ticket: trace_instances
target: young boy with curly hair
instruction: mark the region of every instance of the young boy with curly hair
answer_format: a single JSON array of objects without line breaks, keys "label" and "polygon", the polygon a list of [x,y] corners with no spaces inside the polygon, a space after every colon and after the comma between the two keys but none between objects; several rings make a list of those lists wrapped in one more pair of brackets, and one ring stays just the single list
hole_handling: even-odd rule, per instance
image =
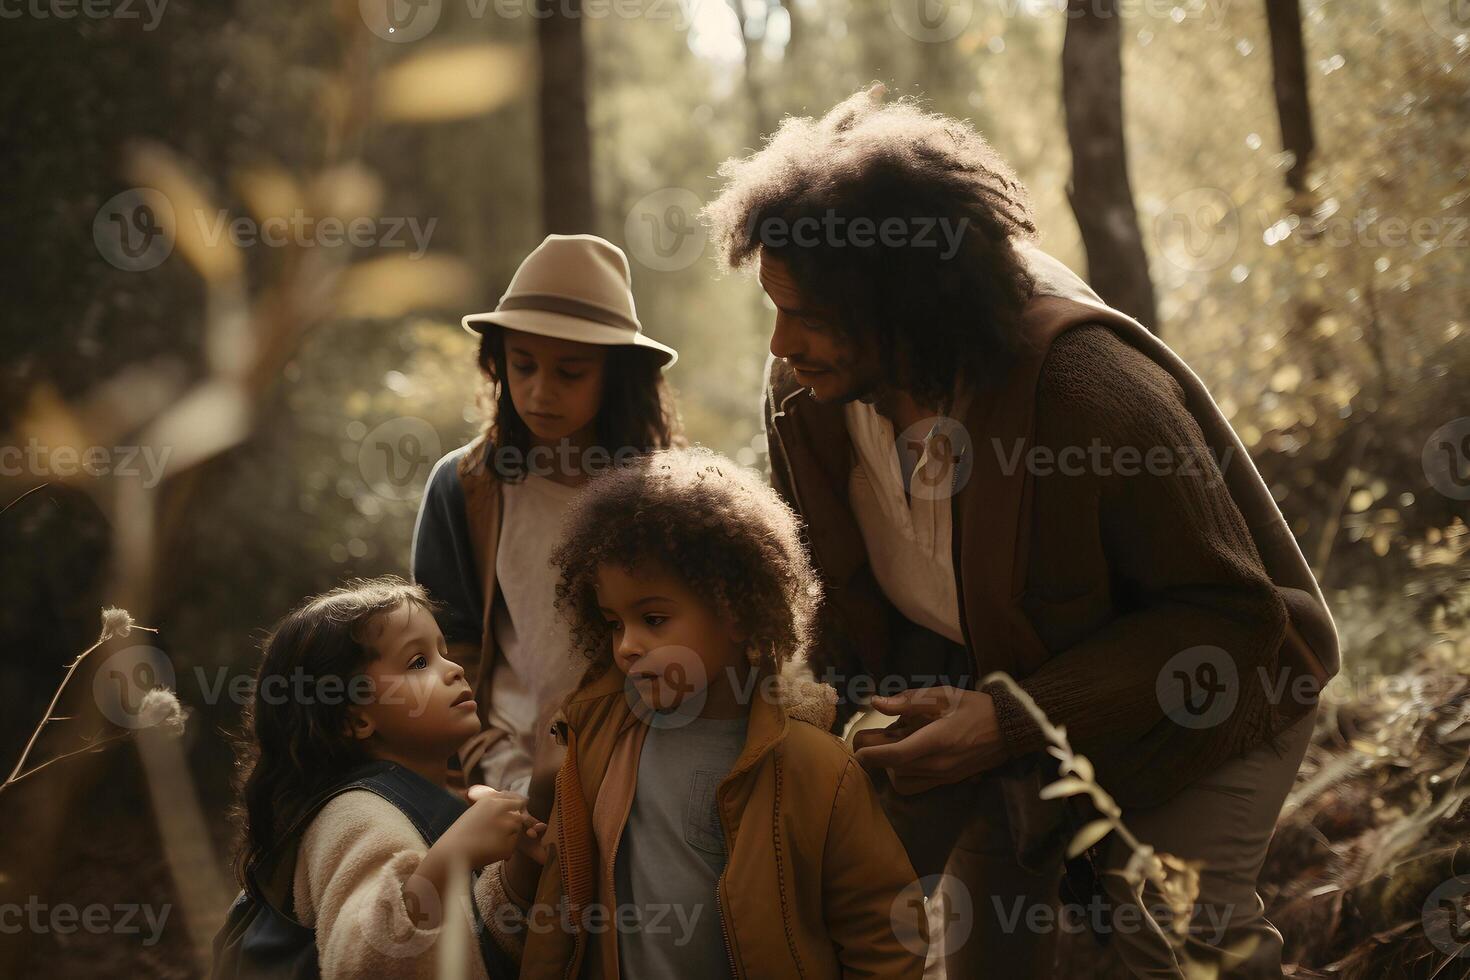
[{"label": "young boy with curly hair", "polygon": [[520,915],[491,923],[498,940],[522,962],[522,977],[920,977],[926,943],[922,893],[908,858],[881,809],[869,779],[842,741],[829,733],[836,692],[811,680],[804,658],[820,596],[792,511],[757,476],[706,450],[668,450],[596,477],[570,509],[553,563],[561,570],[558,601],[590,666],[554,728],[567,753],[558,772],[544,866],[533,902],[506,890]]}]

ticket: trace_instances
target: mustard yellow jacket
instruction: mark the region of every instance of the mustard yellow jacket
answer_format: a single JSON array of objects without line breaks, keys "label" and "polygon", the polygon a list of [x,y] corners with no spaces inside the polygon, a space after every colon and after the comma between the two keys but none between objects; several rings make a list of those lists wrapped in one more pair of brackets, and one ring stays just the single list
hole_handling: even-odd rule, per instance
[{"label": "mustard yellow jacket", "polygon": [[[927,936],[921,892],[906,853],[881,808],[868,777],[843,741],[829,733],[836,692],[810,680],[805,664],[788,664],[778,675],[763,667],[755,685],[744,748],[716,794],[729,859],[717,887],[717,906],[734,978],[920,978]],[[616,906],[612,873],[616,851],[636,787],[639,754],[647,727],[631,709],[621,672],[611,668],[585,681],[568,702],[557,730],[567,747],[546,838],[549,854],[525,928],[521,978],[618,978],[617,929],[606,927]]]}]

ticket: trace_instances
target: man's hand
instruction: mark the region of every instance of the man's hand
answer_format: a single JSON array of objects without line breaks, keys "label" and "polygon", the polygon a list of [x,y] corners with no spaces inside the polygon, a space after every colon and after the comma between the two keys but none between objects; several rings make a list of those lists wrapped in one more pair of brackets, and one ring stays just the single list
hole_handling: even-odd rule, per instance
[{"label": "man's hand", "polygon": [[888,768],[895,791],[908,796],[942,785],[953,784],[996,767],[1006,761],[1004,745],[990,694],[946,686],[910,689],[892,697],[873,697],[870,705],[885,714],[900,716],[886,728],[859,732],[854,739],[857,760],[868,768]]}]

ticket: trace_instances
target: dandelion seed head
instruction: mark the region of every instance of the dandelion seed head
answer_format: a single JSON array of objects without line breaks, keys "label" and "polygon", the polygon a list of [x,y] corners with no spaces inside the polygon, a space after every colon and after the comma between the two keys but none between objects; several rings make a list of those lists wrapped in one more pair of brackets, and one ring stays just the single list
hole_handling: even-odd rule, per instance
[{"label": "dandelion seed head", "polygon": [[102,610],[102,628],[99,642],[104,642],[115,637],[124,637],[130,634],[134,624],[132,617],[126,610],[115,607],[107,607]]},{"label": "dandelion seed head", "polygon": [[177,737],[182,735],[185,727],[186,713],[174,692],[166,688],[152,688],[144,694],[138,713],[138,727],[157,729],[170,736]]}]

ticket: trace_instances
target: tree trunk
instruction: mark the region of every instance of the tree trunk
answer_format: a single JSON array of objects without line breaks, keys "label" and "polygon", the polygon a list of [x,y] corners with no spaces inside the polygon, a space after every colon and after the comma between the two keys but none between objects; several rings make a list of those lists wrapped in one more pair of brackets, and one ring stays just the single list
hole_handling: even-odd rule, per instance
[{"label": "tree trunk", "polygon": [[1090,283],[1105,301],[1157,332],[1155,298],[1128,176],[1122,105],[1121,26],[1116,0],[1069,0],[1068,19],[1062,55],[1062,83],[1066,128],[1073,159],[1072,179],[1068,193],[1086,251]]},{"label": "tree trunk", "polygon": [[1293,192],[1300,194],[1304,191],[1306,170],[1315,145],[1307,81],[1303,35],[1298,0],[1266,0],[1266,10],[1271,43],[1274,93],[1281,131],[1283,149],[1294,154],[1294,161],[1287,174],[1287,184]]},{"label": "tree trunk", "polygon": [[746,13],[742,0],[728,0],[728,4],[733,13],[740,28],[743,51],[744,86],[751,110],[754,141],[752,145],[757,146],[776,129],[780,117],[771,103],[769,92],[765,83],[763,59],[758,49],[759,41],[750,38]]},{"label": "tree trunk", "polygon": [[540,18],[537,27],[540,57],[539,114],[541,137],[543,230],[547,233],[571,234],[596,232],[592,181],[590,132],[587,118],[586,61],[582,35],[581,0],[538,0]]}]

